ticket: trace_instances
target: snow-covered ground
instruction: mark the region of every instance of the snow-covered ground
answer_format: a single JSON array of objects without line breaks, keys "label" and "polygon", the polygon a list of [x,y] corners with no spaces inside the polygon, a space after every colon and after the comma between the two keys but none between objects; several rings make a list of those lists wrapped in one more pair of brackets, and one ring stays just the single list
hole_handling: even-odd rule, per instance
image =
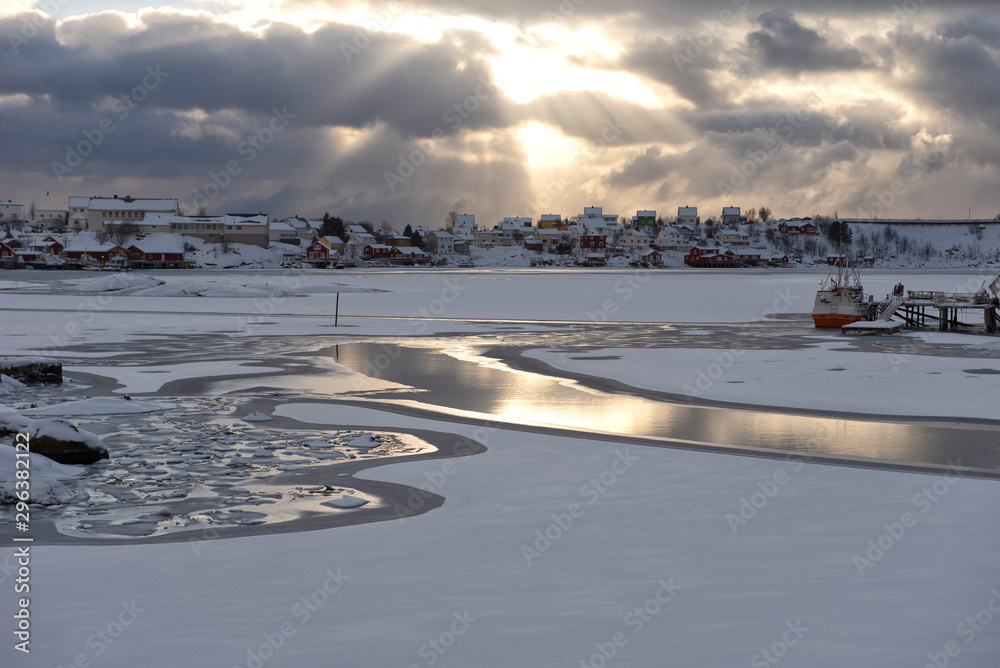
[{"label": "snow-covered ground", "polygon": [[[420,509],[423,489],[445,497],[444,506],[414,517],[401,507],[401,519],[317,531],[151,545],[31,547],[31,656],[15,651],[15,548],[0,551],[0,661],[5,666],[289,666],[757,666],[986,666],[1000,654],[1000,589],[995,566],[1000,547],[1000,483],[955,474],[923,475],[622,444],[610,436],[598,439],[417,418],[337,404],[277,400],[272,415],[312,430],[338,431],[345,423],[461,434],[484,443],[489,451],[475,456],[400,463],[367,470],[357,477],[414,487],[408,506]],[[684,348],[607,350],[622,360],[552,361],[643,386],[663,380],[665,390],[691,381],[714,359],[713,326],[808,312],[820,274],[785,270],[745,272],[500,270],[351,272],[305,276],[297,288],[330,284],[381,291],[341,294],[341,330],[330,327],[334,294],[304,290],[261,298],[257,291],[282,280],[273,274],[154,273],[169,284],[226,285],[237,295],[245,284],[247,297],[161,297],[83,293],[59,278],[40,279],[53,289],[20,288],[0,293],[0,355],[33,354],[49,346],[62,358],[101,361],[115,350],[71,351],[75,344],[147,341],[146,371],[176,371],[173,380],[238,370],[250,359],[219,359],[198,367],[162,364],[157,358],[189,335],[305,337],[340,335],[357,339],[451,332],[504,335],[516,319],[524,329],[553,329],[556,321],[674,323],[687,332]],[[724,378],[741,398],[709,397],[765,404],[773,392],[787,405],[830,390],[826,382],[870,385],[876,412],[930,400],[917,379],[931,372],[951,396],[935,405],[934,415],[992,418],[993,374],[966,374],[965,369],[1000,368],[984,359],[910,356],[894,367],[883,354],[837,350],[844,344],[820,337],[803,320],[801,336],[814,347],[783,351],[747,350]],[[914,289],[958,290],[986,278],[978,272],[912,273],[866,272],[867,291],[881,296],[899,281]],[[975,346],[951,335],[910,337],[929,354],[941,345]],[[108,371],[134,389],[143,367],[115,366]]]},{"label": "snow-covered ground", "polygon": [[[132,287],[120,292],[83,292],[94,276],[82,272],[47,272],[34,281],[44,287],[0,291],[0,307],[18,315],[4,321],[0,355],[64,348],[74,342],[116,342],[138,337],[214,332],[235,336],[305,334],[415,335],[475,329],[472,325],[447,321],[488,320],[603,322],[740,323],[811,311],[816,288],[827,273],[823,270],[551,270],[402,270],[267,272],[149,272],[152,277],[166,282],[145,295],[131,295]],[[909,289],[972,292],[993,278],[993,270],[959,271],[867,271],[863,277],[866,291],[880,300],[899,281]],[[339,311],[342,330],[334,331],[332,324],[339,291]]]},{"label": "snow-covered ground", "polygon": [[[1000,339],[993,336],[964,335],[959,337],[971,356],[947,357],[903,352],[896,346],[888,346],[886,352],[860,352],[848,345],[842,337],[827,337],[836,340],[816,342],[812,347],[796,350],[748,350],[740,347],[724,348],[597,349],[581,355],[549,350],[526,351],[525,356],[538,359],[558,369],[616,380],[631,386],[682,395],[689,398],[828,412],[855,412],[875,415],[940,416],[997,420],[996,406],[985,398],[1000,395]],[[980,358],[975,357],[976,350],[993,354]],[[940,340],[933,335],[927,337],[932,345]],[[946,335],[951,343],[957,335]]]}]

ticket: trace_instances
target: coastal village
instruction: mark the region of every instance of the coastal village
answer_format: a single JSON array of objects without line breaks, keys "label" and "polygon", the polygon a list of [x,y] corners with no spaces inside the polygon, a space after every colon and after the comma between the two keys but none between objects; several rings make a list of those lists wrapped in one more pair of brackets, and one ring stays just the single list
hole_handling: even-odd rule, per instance
[{"label": "coastal village", "polygon": [[[278,219],[265,212],[183,216],[177,199],[109,196],[70,197],[66,209],[38,209],[11,201],[0,202],[0,268],[71,269],[158,269],[220,266],[204,257],[235,254],[244,258],[238,265],[337,268],[356,266],[476,266],[695,267],[728,268],[816,264],[874,266],[902,258],[918,264],[947,264],[953,260],[992,263],[1000,258],[1000,248],[989,243],[1000,227],[998,219],[894,220],[843,219],[824,215],[774,219],[770,209],[726,206],[717,212],[700,212],[697,206],[682,206],[668,219],[654,210],[640,210],[628,217],[605,212],[601,206],[587,206],[577,215],[543,214],[537,219],[512,215],[492,225],[477,222],[475,214],[451,211],[438,227],[407,224],[403,231],[384,221],[377,227],[366,221],[355,223],[326,215],[320,220],[295,215]],[[944,231],[946,244],[935,243]],[[269,249],[270,254],[255,253],[254,249]]]}]

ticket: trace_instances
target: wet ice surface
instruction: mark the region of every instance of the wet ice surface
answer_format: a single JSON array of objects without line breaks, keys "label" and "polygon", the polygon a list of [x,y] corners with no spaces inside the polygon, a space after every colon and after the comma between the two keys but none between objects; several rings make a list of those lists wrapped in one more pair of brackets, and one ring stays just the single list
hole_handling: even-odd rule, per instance
[{"label": "wet ice surface", "polygon": [[[294,430],[268,427],[266,423],[248,423],[233,414],[232,398],[157,398],[176,408],[143,415],[114,415],[77,423],[101,436],[112,458],[82,468],[80,477],[63,481],[76,495],[70,503],[46,506],[32,504],[32,519],[52,522],[61,535],[91,538],[151,537],[176,532],[292,521],[309,512],[348,513],[361,506],[378,507],[383,501],[350,488],[347,475],[338,471],[337,463],[381,459],[432,452],[435,448],[421,439],[405,434],[340,430]],[[59,391],[46,387],[35,400],[48,404]],[[13,508],[0,509],[1,519],[12,519]],[[293,477],[324,481],[315,485],[293,481]],[[28,409],[30,403],[14,406]]]}]

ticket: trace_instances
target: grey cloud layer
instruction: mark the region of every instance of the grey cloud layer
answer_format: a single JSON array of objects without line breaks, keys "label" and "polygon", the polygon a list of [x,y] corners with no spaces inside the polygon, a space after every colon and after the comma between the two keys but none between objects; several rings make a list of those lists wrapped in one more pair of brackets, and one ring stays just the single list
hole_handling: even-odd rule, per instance
[{"label": "grey cloud layer", "polygon": [[[610,120],[622,126],[611,151],[588,164],[579,181],[606,185],[613,208],[675,205],[720,197],[718,183],[730,183],[734,169],[771,136],[788,134],[740,189],[746,197],[792,199],[803,207],[861,206],[870,195],[877,157],[891,156],[901,174],[918,164],[923,173],[950,172],[965,159],[979,164],[984,179],[997,176],[1000,153],[1000,21],[981,9],[993,3],[970,1],[949,5],[952,16],[925,33],[906,23],[888,33],[873,30],[892,6],[784,0],[770,4],[636,1],[613,4],[565,0],[566,24],[582,25],[599,16],[608,30],[622,30],[619,57],[573,56],[579,66],[629,73],[653,87],[664,107],[652,110],[611,91],[553,91],[521,105],[495,87],[487,59],[499,48],[479,33],[450,30],[431,43],[400,34],[329,23],[310,34],[289,25],[273,24],[257,36],[208,18],[162,11],[145,14],[137,29],[112,12],[66,21],[56,30],[48,20],[25,43],[0,42],[0,140],[9,168],[37,174],[38,190],[49,189],[52,162],[107,117],[116,127],[73,175],[75,185],[105,192],[118,179],[176,180],[181,200],[230,160],[243,160],[236,147],[265,127],[275,108],[288,110],[296,119],[252,164],[241,164],[243,175],[211,205],[307,215],[329,209],[360,220],[427,223],[454,207],[511,215],[540,187],[530,182],[516,128],[527,121],[543,122],[584,143],[596,139]],[[560,6],[516,1],[497,11],[480,2],[430,2],[429,11],[456,10],[529,25]],[[876,87],[861,103],[809,94],[797,100],[777,91],[807,82],[822,93],[825,81],[858,76]],[[141,83],[152,65],[169,74],[124,120],[110,103]],[[679,61],[702,23],[747,8],[694,57]],[[384,173],[396,170],[401,156],[427,162],[395,189],[388,189]],[[857,32],[831,28],[823,12],[839,12],[834,18],[860,17]],[[0,19],[0,35],[19,34],[22,18]],[[782,120],[805,109],[806,115],[789,133]],[[916,119],[895,99],[900,97],[919,112]],[[584,196],[567,191],[567,202]]]}]

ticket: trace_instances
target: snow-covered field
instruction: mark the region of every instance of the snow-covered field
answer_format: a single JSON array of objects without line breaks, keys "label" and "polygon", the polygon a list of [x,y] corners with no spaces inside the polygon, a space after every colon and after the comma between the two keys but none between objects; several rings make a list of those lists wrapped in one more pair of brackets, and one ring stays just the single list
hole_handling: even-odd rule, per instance
[{"label": "snow-covered field", "polygon": [[[413,487],[407,506],[419,510],[427,491],[444,497],[444,506],[416,516],[401,507],[399,519],[314,531],[147,545],[32,546],[30,560],[30,655],[15,651],[17,557],[12,546],[0,550],[0,666],[317,666],[595,666],[987,666],[1000,654],[1000,585],[995,568],[1000,546],[1000,483],[955,472],[926,475],[624,444],[613,437],[588,438],[405,415],[337,403],[333,392],[326,401],[274,398],[272,417],[315,431],[336,431],[346,424],[461,434],[482,442],[488,451],[474,456],[416,461],[367,469],[356,477]],[[503,338],[517,322],[520,339],[595,322],[675,323],[685,347],[591,347],[579,355],[621,359],[573,360],[540,346],[531,355],[560,367],[680,394],[725,353],[739,353],[704,398],[823,410],[823,396],[845,410],[916,415],[994,419],[995,375],[965,370],[999,369],[994,338],[907,334],[920,355],[848,350],[848,341],[819,336],[803,319],[822,274],[796,271],[524,271],[304,272],[293,286],[274,273],[154,273],[156,278],[190,290],[161,297],[80,291],[90,277],[30,277],[45,286],[0,291],[0,355],[52,354],[92,374],[119,379],[133,393],[154,392],[165,382],[252,370],[263,385],[284,366],[246,363],[273,361],[269,338],[328,347],[336,334],[351,340],[441,334]],[[713,345],[717,324],[765,321],[777,315],[806,347],[744,350]],[[908,288],[952,291],[977,288],[988,275],[970,272],[866,272],[865,288],[879,297],[901,280]],[[183,361],[175,353],[246,335],[257,338],[260,355],[215,355],[215,360]],[[332,328],[333,282],[342,287],[339,329]],[[114,407],[104,399],[62,409],[71,414]],[[141,405],[130,419],[170,416],[158,406]],[[135,349],[146,355],[121,367],[115,359]],[[193,296],[224,285],[226,296]],[[24,281],[22,274],[0,275],[0,280]],[[149,394],[136,400],[168,405]]]},{"label": "snow-covered field", "polygon": [[944,339],[969,350],[973,355],[978,351],[993,353],[989,358],[947,357],[903,352],[896,346],[888,346],[885,352],[860,352],[844,343],[843,337],[824,337],[803,350],[765,350],[693,348],[631,349],[609,348],[590,351],[584,356],[549,350],[528,351],[526,356],[543,361],[559,369],[619,381],[628,385],[701,399],[828,412],[852,412],[879,415],[997,419],[996,406],[985,398],[1000,395],[1000,338],[984,335],[939,335],[935,332],[926,337],[932,345]]}]

